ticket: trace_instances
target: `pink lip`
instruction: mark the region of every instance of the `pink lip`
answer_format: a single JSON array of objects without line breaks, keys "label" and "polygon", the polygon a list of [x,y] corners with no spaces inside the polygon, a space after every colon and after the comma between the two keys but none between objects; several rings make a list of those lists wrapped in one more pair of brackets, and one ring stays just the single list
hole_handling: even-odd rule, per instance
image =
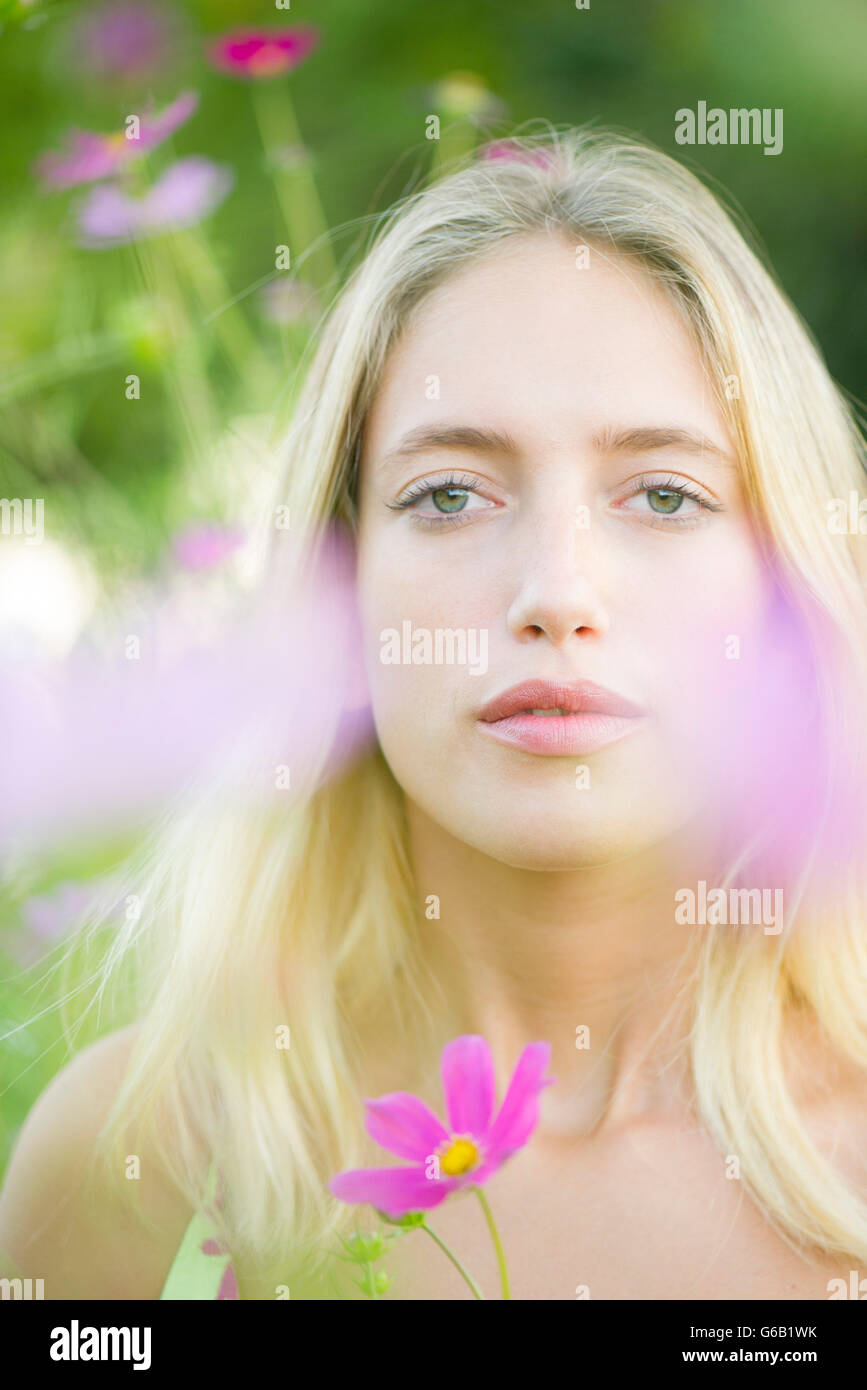
[{"label": "pink lip", "polygon": [[[497,740],[532,752],[556,756],[579,756],[593,752],[623,738],[640,727],[646,711],[628,699],[587,681],[565,682],[531,680],[512,687],[488,702],[478,714],[478,723],[482,729]],[[528,711],[534,709],[561,708],[570,712],[557,716],[536,716]]]}]

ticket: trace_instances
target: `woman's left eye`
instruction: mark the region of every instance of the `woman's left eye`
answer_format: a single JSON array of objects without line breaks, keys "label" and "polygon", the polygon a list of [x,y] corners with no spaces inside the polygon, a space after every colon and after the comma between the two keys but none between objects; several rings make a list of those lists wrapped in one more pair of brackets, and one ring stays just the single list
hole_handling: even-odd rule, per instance
[{"label": "woman's left eye", "polygon": [[651,510],[660,514],[668,515],[684,511],[690,514],[690,503],[692,507],[692,514],[697,510],[700,504],[696,499],[677,489],[647,488],[637,495],[645,497]]},{"label": "woman's left eye", "polygon": [[641,519],[653,525],[665,525],[667,518],[672,518],[676,524],[693,524],[701,519],[701,513],[722,510],[722,504],[687,483],[670,479],[664,483],[639,478],[635,489],[620,506],[625,510],[639,514]]}]

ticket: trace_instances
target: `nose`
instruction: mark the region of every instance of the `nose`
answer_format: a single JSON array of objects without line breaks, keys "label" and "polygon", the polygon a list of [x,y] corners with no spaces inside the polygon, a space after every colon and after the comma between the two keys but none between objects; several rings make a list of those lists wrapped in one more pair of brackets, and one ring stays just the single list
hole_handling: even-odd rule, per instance
[{"label": "nose", "polygon": [[600,592],[601,560],[591,526],[580,526],[582,514],[566,510],[554,518],[549,510],[544,518],[540,517],[528,538],[524,554],[519,557],[520,580],[506,615],[510,631],[521,642],[545,636],[554,646],[561,646],[574,635],[584,641],[601,638],[610,628],[610,615]]}]

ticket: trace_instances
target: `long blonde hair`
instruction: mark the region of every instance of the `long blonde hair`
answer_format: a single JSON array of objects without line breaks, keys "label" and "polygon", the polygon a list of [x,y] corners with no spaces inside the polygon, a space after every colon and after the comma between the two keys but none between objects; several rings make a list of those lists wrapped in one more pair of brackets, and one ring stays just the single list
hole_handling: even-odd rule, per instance
[{"label": "long blonde hair", "polygon": [[[128,960],[133,960],[141,1033],[102,1139],[107,1160],[120,1175],[131,1119],[152,1124],[167,1167],[193,1204],[203,1199],[203,1150],[216,1160],[224,1181],[223,1219],[229,1247],[265,1265],[294,1250],[315,1264],[355,1218],[325,1188],[330,1174],[371,1160],[359,1092],[362,1022],[375,1016],[420,1059],[437,1035],[437,1003],[417,969],[421,910],[408,849],[403,796],[376,745],[339,775],[278,806],[252,808],[195,799],[172,816],[148,848],[141,915],[116,935],[99,978],[100,998]],[[829,497],[844,497],[863,483],[865,449],[852,409],[833,382],[809,333],[731,214],[688,169],[643,142],[616,132],[547,127],[515,137],[508,158],[466,157],[433,184],[409,195],[382,217],[365,253],[327,314],[294,409],[278,498],[313,546],[329,518],[356,527],[355,486],[361,430],[390,347],[430,291],[461,266],[517,235],[555,229],[641,266],[663,286],[695,335],[742,459],[748,495],[777,551],[780,570],[811,622],[818,613],[837,636],[838,663],[820,674],[826,717],[851,719],[850,755],[862,758],[861,708],[866,708],[864,570],[856,539],[831,535],[825,523]],[[690,1050],[697,1108],[721,1155],[738,1155],[742,1180],[769,1220],[789,1241],[867,1259],[867,1206],[811,1141],[791,1091],[780,1043],[792,1009],[807,1009],[840,1053],[867,1070],[867,909],[863,866],[853,860],[841,866],[839,894],[810,904],[810,932],[800,917],[778,941],[708,927],[697,964]],[[290,1047],[275,1047],[275,1031],[290,1027]],[[274,536],[269,564],[280,566],[280,541]]]}]

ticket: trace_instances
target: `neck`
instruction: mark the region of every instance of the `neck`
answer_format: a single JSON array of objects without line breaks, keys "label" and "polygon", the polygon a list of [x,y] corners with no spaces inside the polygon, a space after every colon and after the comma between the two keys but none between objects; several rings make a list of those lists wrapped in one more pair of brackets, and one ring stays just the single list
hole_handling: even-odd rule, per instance
[{"label": "neck", "polygon": [[423,921],[423,958],[440,996],[430,1007],[449,1024],[443,1042],[458,1032],[481,1033],[491,1045],[501,1087],[526,1043],[545,1040],[552,1044],[551,1072],[559,1081],[546,1094],[541,1133],[578,1135],[645,1116],[688,1112],[690,1089],[684,1059],[698,928],[675,924],[675,890],[696,881],[694,849],[683,836],[628,859],[578,870],[545,872],[507,866],[451,837],[412,804],[407,805],[412,856],[421,897],[440,891],[440,919]]}]

